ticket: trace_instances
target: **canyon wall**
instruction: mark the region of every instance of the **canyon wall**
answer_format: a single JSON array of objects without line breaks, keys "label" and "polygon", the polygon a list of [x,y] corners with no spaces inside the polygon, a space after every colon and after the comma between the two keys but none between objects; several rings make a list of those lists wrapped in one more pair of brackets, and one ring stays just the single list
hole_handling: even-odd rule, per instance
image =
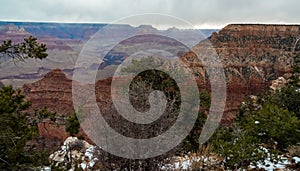
[{"label": "canyon wall", "polygon": [[[255,94],[253,95],[264,93],[268,88],[272,80],[276,79],[281,76],[288,78],[291,72],[291,68],[293,61],[293,56],[299,54],[300,50],[300,44],[298,41],[300,34],[300,25],[266,25],[244,24],[231,24],[220,30],[219,33],[213,33],[209,39],[201,42],[192,49],[196,52],[201,52],[209,45],[213,46],[219,57],[225,72],[227,84],[227,98],[225,114],[223,121],[224,124],[229,124],[238,110],[239,106],[250,94]],[[193,52],[183,55],[183,60],[190,65],[200,85],[208,85],[210,81],[206,80],[205,69],[201,62]]]},{"label": "canyon wall", "polygon": [[[300,37],[299,25],[253,25],[233,24],[225,27],[217,33],[213,33],[207,40],[203,40],[192,49],[196,52],[206,50],[204,49],[212,45],[219,56],[222,66],[217,67],[223,67],[226,75],[227,93],[227,97],[226,106],[222,123],[226,125],[232,122],[238,110],[240,104],[250,95],[264,93],[268,88],[272,81],[280,77],[289,78],[294,56],[300,53],[300,43],[297,41]],[[27,99],[32,101],[32,107],[28,110],[32,112],[36,108],[46,107],[61,114],[72,115],[74,111],[72,104],[72,80],[68,79],[62,71],[58,69],[50,72],[41,80],[34,83],[24,84],[23,89]],[[205,67],[193,51],[182,55],[182,60],[190,67],[196,78],[200,89],[210,89],[210,83],[205,72]],[[96,91],[101,88],[102,93],[96,92],[98,96],[97,101],[103,101],[110,96],[102,90],[110,91],[110,79],[96,82]],[[45,133],[41,136],[51,137],[52,133]],[[63,138],[59,138],[59,141],[63,142]],[[60,135],[54,131],[53,134]],[[60,134],[65,135],[65,133]]]}]

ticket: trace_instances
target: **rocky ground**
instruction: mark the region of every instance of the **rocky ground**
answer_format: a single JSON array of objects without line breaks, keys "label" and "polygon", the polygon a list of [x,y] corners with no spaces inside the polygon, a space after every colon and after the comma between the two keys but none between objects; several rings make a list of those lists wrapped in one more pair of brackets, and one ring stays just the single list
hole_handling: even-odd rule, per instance
[{"label": "rocky ground", "polygon": [[[65,170],[76,170],[77,167],[85,171],[98,170],[105,170],[104,166],[100,163],[102,152],[101,148],[90,144],[84,140],[80,140],[75,137],[68,137],[64,142],[60,149],[56,151],[49,156],[50,163],[52,168],[59,168]],[[201,169],[208,170],[225,170],[223,164],[222,166],[223,159],[212,153],[208,154],[202,153],[190,153],[184,156],[174,156],[162,162],[161,170],[201,170]],[[267,159],[262,163],[257,163],[257,166],[251,165],[245,170],[274,171],[272,170],[283,171],[287,171],[298,170],[300,167],[300,157],[287,156],[280,156],[282,161],[278,163],[274,163]],[[43,169],[46,170],[51,170],[50,166],[44,166]],[[119,170],[117,167],[115,170]]]}]

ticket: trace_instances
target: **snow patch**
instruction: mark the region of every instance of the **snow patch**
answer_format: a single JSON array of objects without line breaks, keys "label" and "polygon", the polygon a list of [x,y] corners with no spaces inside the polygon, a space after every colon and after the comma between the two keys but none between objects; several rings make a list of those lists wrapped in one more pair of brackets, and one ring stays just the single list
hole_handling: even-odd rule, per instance
[{"label": "snow patch", "polygon": [[64,142],[62,147],[61,145],[61,150],[59,150],[55,152],[49,156],[50,162],[52,166],[58,166],[63,167],[60,169],[67,169],[64,167],[70,164],[71,165],[71,169],[69,170],[73,170],[77,167],[81,167],[84,170],[91,170],[95,165],[98,160],[98,158],[94,155],[97,153],[96,150],[100,149],[96,146],[94,146],[83,140],[78,140],[77,137],[68,137]]}]

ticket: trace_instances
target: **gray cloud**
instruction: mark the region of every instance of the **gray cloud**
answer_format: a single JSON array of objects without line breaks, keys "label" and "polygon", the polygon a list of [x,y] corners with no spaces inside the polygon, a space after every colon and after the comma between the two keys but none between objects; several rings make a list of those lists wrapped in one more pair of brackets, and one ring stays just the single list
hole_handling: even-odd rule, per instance
[{"label": "gray cloud", "polygon": [[[299,12],[300,4],[299,0],[251,0],[206,0],[208,1],[192,0],[187,1],[181,0],[113,0],[51,0],[11,0],[1,4],[0,9],[0,20],[35,21],[47,21],[70,22],[92,22],[109,23],[124,17],[137,14],[148,13],[159,13],[166,14],[178,17],[188,21],[194,25],[205,27],[221,27],[229,23],[300,23],[300,17]],[[160,24],[158,20],[158,25],[164,25],[163,20]]]}]

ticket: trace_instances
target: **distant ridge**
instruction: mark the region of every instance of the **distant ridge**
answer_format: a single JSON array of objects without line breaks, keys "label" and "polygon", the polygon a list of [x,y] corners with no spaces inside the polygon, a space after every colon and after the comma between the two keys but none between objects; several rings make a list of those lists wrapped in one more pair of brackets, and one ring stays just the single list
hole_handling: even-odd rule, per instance
[{"label": "distant ridge", "polygon": [[[89,38],[85,35],[92,35],[105,26],[109,24],[105,23],[71,23],[49,22],[27,22],[15,21],[17,22],[11,21],[0,21],[0,27],[2,27],[11,24],[16,26],[20,28],[25,28],[26,31],[38,37],[43,37],[48,36],[53,37],[73,39],[78,39],[85,40]],[[216,32],[219,30],[217,29],[197,29],[200,30],[206,37],[211,36],[212,32]],[[118,24],[116,25],[125,27],[123,26],[130,28],[137,28],[141,27],[142,29],[146,25],[142,25],[137,27],[130,26],[129,24]],[[191,30],[189,29],[177,29],[180,30]],[[154,29],[157,29],[152,26],[150,26]],[[72,33],[70,34],[65,34],[67,33]]]},{"label": "distant ridge", "polygon": [[85,24],[77,23],[52,23],[40,22],[42,23],[36,22],[14,22],[0,21],[0,27],[3,26],[1,27],[11,24],[21,28],[21,27],[25,29],[28,32],[38,37],[46,37],[48,36],[53,37],[73,39],[80,39],[84,40],[89,38],[90,35],[92,35],[98,31],[100,29],[107,25],[108,24],[83,23]]},{"label": "distant ridge", "polygon": [[300,26],[300,24],[275,24],[277,23],[273,24],[269,24],[257,23],[259,24],[253,23],[239,23],[241,24],[237,23],[232,23],[234,24],[229,24],[226,26],[231,26],[229,25],[236,26],[234,25],[238,26],[236,25],[245,26]]}]

